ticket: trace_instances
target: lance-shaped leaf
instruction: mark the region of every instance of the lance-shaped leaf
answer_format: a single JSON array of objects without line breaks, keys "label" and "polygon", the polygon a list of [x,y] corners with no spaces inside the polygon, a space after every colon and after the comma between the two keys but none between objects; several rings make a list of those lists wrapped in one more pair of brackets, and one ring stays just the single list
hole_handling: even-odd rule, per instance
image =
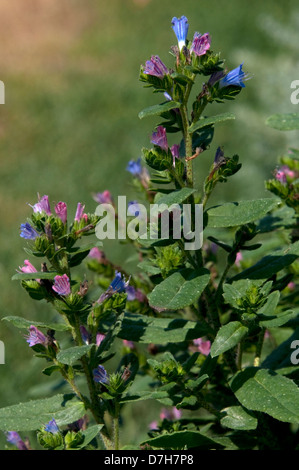
[{"label": "lance-shaped leaf", "polygon": [[4,431],[14,430],[15,431],[27,431],[36,430],[47,424],[50,420],[54,418],[58,426],[61,426],[69,424],[79,419],[84,415],[86,411],[82,402],[78,401],[73,395],[64,395],[60,394],[49,398],[34,400],[0,409],[0,429]]},{"label": "lance-shaped leaf", "polygon": [[182,203],[192,195],[196,190],[192,188],[185,187],[178,190],[173,191],[169,194],[164,195],[157,200],[156,203],[159,204],[167,204],[165,205],[170,206],[173,204],[180,204]]},{"label": "lance-shaped leaf", "polygon": [[266,121],[266,125],[267,125],[272,128],[283,131],[295,130],[299,129],[299,113],[287,113],[285,114],[275,114],[269,117]]},{"label": "lance-shaped leaf", "polygon": [[299,240],[293,244],[280,250],[273,251],[273,252],[263,258],[253,266],[247,269],[242,272],[231,278],[230,282],[235,281],[239,279],[247,279],[262,280],[267,279],[271,277],[275,274],[293,263],[298,258],[299,254]]},{"label": "lance-shaped leaf", "polygon": [[[142,343],[149,343],[164,344],[173,342],[174,343],[195,339],[206,335],[210,332],[210,328],[207,323],[190,321],[180,318],[160,318],[150,317],[146,315],[134,314],[126,312],[119,331],[117,335],[120,338]],[[111,319],[106,321],[100,326],[104,333],[110,329],[115,320]]]},{"label": "lance-shaped leaf", "polygon": [[192,124],[189,128],[189,132],[192,133],[197,130],[208,126],[214,125],[214,124],[226,121],[235,119],[235,115],[231,113],[224,113],[218,115],[199,119],[198,121]]},{"label": "lance-shaped leaf", "polygon": [[246,408],[250,410],[263,412],[268,414],[274,418],[284,422],[299,424],[299,390],[296,384],[291,380],[270,370],[253,367],[248,368],[234,375],[230,383],[231,388],[239,402]]},{"label": "lance-shaped leaf", "polygon": [[201,269],[197,271],[190,269],[184,269],[174,273],[167,278],[155,287],[151,294],[148,297],[149,302],[152,307],[156,309],[167,310],[177,310],[188,306],[196,302],[207,285],[211,276],[207,269]]},{"label": "lance-shaped leaf", "polygon": [[191,431],[185,430],[183,431],[177,431],[170,434],[164,434],[160,436],[144,441],[143,444],[148,444],[152,447],[156,447],[160,449],[178,449],[191,448],[195,447],[199,449],[218,449],[222,448],[222,446],[209,437],[197,431]]},{"label": "lance-shaped leaf", "polygon": [[206,212],[207,218],[207,226],[210,228],[235,227],[253,222],[263,217],[271,210],[278,205],[278,199],[274,198],[265,198],[261,199],[244,201],[227,203],[209,208]]},{"label": "lance-shaped leaf", "polygon": [[160,115],[171,110],[176,108],[180,108],[180,103],[172,101],[171,101],[164,102],[166,103],[151,106],[139,112],[138,116],[141,120],[142,119],[149,116]]},{"label": "lance-shaped leaf", "polygon": [[12,278],[12,280],[25,280],[44,279],[48,279],[53,280],[56,275],[60,275],[59,274],[58,272],[39,272],[25,273],[21,272],[23,273],[16,273]]},{"label": "lance-shaped leaf", "polygon": [[72,328],[71,327],[63,323],[57,323],[45,322],[47,323],[42,322],[38,322],[34,320],[26,320],[25,318],[16,316],[8,316],[1,319],[7,321],[11,323],[16,327],[22,329],[26,329],[33,325],[39,328],[43,328],[50,329],[57,331],[64,331],[69,330]]},{"label": "lance-shaped leaf", "polygon": [[224,352],[236,346],[247,333],[248,332],[248,328],[244,326],[238,321],[233,321],[221,327],[217,334],[215,339],[212,345],[210,353],[212,358],[218,356]]}]

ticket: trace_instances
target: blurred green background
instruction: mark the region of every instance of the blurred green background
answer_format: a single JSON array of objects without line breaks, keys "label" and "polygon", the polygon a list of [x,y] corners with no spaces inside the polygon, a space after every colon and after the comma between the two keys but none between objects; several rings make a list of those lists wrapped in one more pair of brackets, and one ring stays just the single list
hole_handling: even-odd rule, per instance
[{"label": "blurred green background", "polygon": [[[37,200],[37,193],[48,194],[51,202],[66,201],[71,215],[79,201],[85,203],[87,211],[92,212],[96,206],[91,193],[109,189],[114,196],[126,193],[131,200],[136,197],[126,167],[128,160],[139,158],[141,146],[149,146],[150,135],[157,121],[153,119],[140,121],[137,116],[141,109],[159,102],[159,95],[154,95],[138,81],[139,69],[152,54],[158,54],[165,63],[171,65],[170,47],[176,40],[170,24],[173,16],[187,15],[189,22],[189,39],[195,31],[211,33],[213,51],[221,51],[228,68],[232,69],[244,61],[244,69],[253,76],[235,102],[211,106],[207,114],[233,111],[238,119],[218,125],[213,143],[196,163],[196,178],[199,183],[212,162],[218,145],[223,145],[227,155],[239,154],[244,168],[226,184],[218,187],[211,204],[229,200],[265,197],[264,179],[271,177],[277,162],[277,156],[298,145],[296,132],[280,133],[265,126],[265,119],[275,112],[297,112],[298,108],[290,102],[291,82],[299,78],[299,6],[297,0],[274,1],[206,0],[196,1],[160,0],[29,0],[3,0],[0,5],[0,78],[6,85],[6,103],[0,107],[0,214],[1,218],[0,263],[1,296],[0,301],[0,316],[20,315],[30,319],[44,319],[54,314],[48,305],[32,301],[16,282],[11,282],[11,277],[27,256],[23,250],[24,243],[19,234],[19,227],[32,212],[27,203],[34,204]],[[0,407],[43,396],[44,390],[36,384],[45,385],[54,378],[41,377],[42,360],[33,358],[22,332],[0,321],[0,338],[6,346],[6,365],[0,365]],[[126,443],[146,438],[147,424],[159,416],[159,408],[137,403],[137,408],[127,410],[123,430]],[[117,262],[127,259],[124,248],[116,242],[107,247],[108,255]],[[3,447],[3,434],[0,438]]]}]

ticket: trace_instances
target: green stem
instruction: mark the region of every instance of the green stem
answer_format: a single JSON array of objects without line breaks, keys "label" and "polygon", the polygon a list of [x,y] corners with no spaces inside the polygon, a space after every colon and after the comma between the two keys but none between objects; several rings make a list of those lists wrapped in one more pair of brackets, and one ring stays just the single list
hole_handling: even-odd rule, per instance
[{"label": "green stem", "polygon": [[[86,378],[90,396],[91,403],[89,408],[97,424],[102,424],[104,421],[104,417],[100,411],[99,400],[97,393],[96,388],[86,355],[81,358],[81,361]],[[75,319],[73,330],[74,338],[79,346],[81,346],[84,344],[81,336],[80,327],[80,323],[79,318],[76,314],[74,315]],[[105,426],[100,433],[101,437],[106,448],[108,450],[112,448],[112,444],[107,430]]]},{"label": "green stem", "polygon": [[222,292],[222,288],[225,280],[228,273],[228,272],[232,266],[232,264],[228,262],[222,275],[218,285],[217,290],[215,294],[215,301],[217,304],[220,296],[221,296]]},{"label": "green stem", "polygon": [[255,367],[259,367],[260,363],[261,352],[262,350],[264,339],[265,332],[265,328],[262,328],[261,332],[259,334],[258,341],[256,347],[256,352],[254,360],[254,365]]},{"label": "green stem", "polygon": [[119,422],[120,406],[118,401],[116,401],[115,404],[115,415],[113,419],[114,440],[114,450],[119,450]]},{"label": "green stem", "polygon": [[243,348],[243,344],[241,340],[238,344],[237,351],[237,366],[238,370],[241,370],[242,368],[242,358]]}]

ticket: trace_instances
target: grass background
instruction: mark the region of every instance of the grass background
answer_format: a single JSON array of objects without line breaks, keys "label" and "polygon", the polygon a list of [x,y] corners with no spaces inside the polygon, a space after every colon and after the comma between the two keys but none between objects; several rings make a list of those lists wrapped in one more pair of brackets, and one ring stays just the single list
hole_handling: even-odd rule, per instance
[{"label": "grass background", "polygon": [[[109,189],[114,196],[126,193],[131,200],[136,196],[125,168],[129,160],[139,158],[141,146],[148,146],[151,133],[157,121],[151,119],[140,121],[137,116],[140,110],[158,102],[158,96],[153,94],[138,81],[139,69],[152,54],[158,54],[166,64],[171,64],[169,49],[176,41],[170,23],[173,16],[187,15],[190,24],[189,37],[196,31],[211,33],[213,51],[221,50],[228,68],[232,69],[244,61],[244,69],[253,76],[235,102],[211,106],[207,114],[233,111],[238,119],[218,125],[210,150],[204,153],[196,163],[196,178],[199,183],[212,162],[218,145],[223,145],[227,155],[239,153],[243,169],[224,186],[220,185],[211,203],[267,196],[263,181],[271,176],[279,154],[285,153],[288,147],[298,146],[298,136],[295,132],[281,133],[265,127],[265,119],[274,112],[298,112],[290,100],[290,83],[298,78],[298,51],[299,6],[297,0],[250,0],[204,0],[198,1],[159,0],[58,0],[3,0],[0,5],[0,78],[6,86],[6,103],[0,107],[0,215],[1,221],[0,244],[0,316],[20,315],[33,320],[47,318],[53,314],[46,304],[32,301],[11,277],[24,260],[23,241],[19,236],[19,227],[32,212],[27,203],[36,203],[37,193],[48,194],[52,202],[67,201],[69,213],[74,212],[77,202],[84,202],[91,213],[96,206],[91,193]],[[6,365],[0,365],[0,407],[43,396],[51,379],[44,377],[40,380],[41,361],[34,358],[19,330],[0,321],[0,338],[6,346]],[[146,437],[147,424],[158,416],[158,408],[138,403],[135,408],[126,410],[123,432],[127,443]],[[107,247],[108,255],[117,261],[124,261],[128,256],[116,241]]]}]

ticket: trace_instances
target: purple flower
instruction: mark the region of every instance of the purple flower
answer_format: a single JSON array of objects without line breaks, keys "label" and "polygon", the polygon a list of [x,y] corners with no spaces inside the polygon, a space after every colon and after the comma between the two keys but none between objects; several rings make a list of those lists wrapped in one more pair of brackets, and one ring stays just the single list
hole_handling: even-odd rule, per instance
[{"label": "purple flower", "polygon": [[165,75],[169,73],[168,69],[158,56],[156,55],[157,56],[152,56],[150,60],[146,62],[143,72],[146,74],[150,75],[155,76],[162,79]]},{"label": "purple flower", "polygon": [[245,83],[244,85],[243,81],[249,79],[248,74],[247,74],[242,70],[243,64],[243,62],[240,66],[234,69],[228,73],[225,77],[220,80],[219,84],[219,88],[225,87],[228,86],[232,86],[245,87]]},{"label": "purple flower", "polygon": [[36,213],[40,213],[44,212],[48,215],[50,216],[51,215],[51,211],[49,201],[49,199],[47,195],[44,195],[41,199],[39,198],[37,203],[33,206],[32,207],[34,212]]},{"label": "purple flower", "polygon": [[83,342],[88,345],[91,341],[91,336],[89,332],[87,330],[84,325],[80,325],[80,331]]},{"label": "purple flower", "polygon": [[106,203],[107,204],[113,204],[113,202],[111,194],[109,190],[105,190],[104,192],[100,193],[101,192],[93,194],[93,198],[97,203],[102,204]]},{"label": "purple flower", "polygon": [[137,161],[133,160],[129,161],[129,162],[126,169],[128,171],[134,176],[141,176],[142,170],[141,159],[140,157]]},{"label": "purple flower", "polygon": [[98,383],[107,384],[109,381],[109,377],[107,372],[103,366],[99,364],[97,368],[93,370],[93,378],[96,383]]},{"label": "purple flower", "polygon": [[201,56],[205,54],[210,49],[211,41],[209,34],[210,33],[206,33],[202,35],[200,33],[196,32],[195,32],[191,46],[190,50],[191,54],[193,51],[197,56]]},{"label": "purple flower", "polygon": [[132,286],[128,285],[126,289],[127,296],[127,300],[130,301],[131,301],[135,300],[136,296],[136,289]]},{"label": "purple flower", "polygon": [[206,356],[208,356],[210,352],[211,346],[211,342],[209,341],[205,341],[201,338],[199,338],[194,340],[193,339],[193,344],[198,347],[197,348],[200,353]]},{"label": "purple flower", "polygon": [[84,213],[85,205],[84,205],[80,203],[78,203],[77,206],[76,215],[75,213],[75,218],[74,220],[78,222],[80,222],[84,215]]},{"label": "purple flower", "polygon": [[53,290],[57,293],[62,296],[66,296],[70,294],[71,292],[70,286],[70,282],[68,276],[65,274],[61,275],[63,276],[58,275],[54,277],[54,284],[52,287]]},{"label": "purple flower", "polygon": [[25,443],[21,438],[17,432],[13,431],[10,431],[6,433],[6,438],[8,442],[14,445],[20,450],[29,450],[26,444]]},{"label": "purple flower", "polygon": [[20,230],[21,228],[20,236],[25,239],[30,240],[35,240],[39,235],[37,231],[27,222],[25,224],[21,224]]},{"label": "purple flower", "polygon": [[38,344],[41,344],[45,346],[47,345],[47,338],[38,328],[33,325],[31,325],[28,330],[29,330],[29,334],[25,336],[26,340],[28,343],[30,347],[32,347]]},{"label": "purple flower", "polygon": [[175,168],[175,159],[178,158],[178,159],[180,158],[179,151],[180,146],[179,144],[175,144],[171,147],[171,151],[173,158],[173,165]]},{"label": "purple flower", "polygon": [[163,126],[158,126],[157,129],[157,131],[152,133],[152,136],[151,143],[160,147],[167,152],[168,150],[168,143],[167,139],[166,130]]},{"label": "purple flower", "polygon": [[61,202],[60,200],[60,202],[56,204],[55,208],[55,212],[56,214],[61,220],[64,224],[66,224],[67,218],[67,206],[65,202]]},{"label": "purple flower", "polygon": [[185,16],[181,16],[179,19],[175,17],[172,20],[172,27],[174,31],[178,41],[178,45],[180,50],[185,46],[189,27],[188,20]]},{"label": "purple flower", "polygon": [[49,421],[49,423],[45,425],[44,430],[47,432],[51,432],[49,433],[55,434],[59,432],[59,429],[56,422],[54,418],[53,419]]}]

